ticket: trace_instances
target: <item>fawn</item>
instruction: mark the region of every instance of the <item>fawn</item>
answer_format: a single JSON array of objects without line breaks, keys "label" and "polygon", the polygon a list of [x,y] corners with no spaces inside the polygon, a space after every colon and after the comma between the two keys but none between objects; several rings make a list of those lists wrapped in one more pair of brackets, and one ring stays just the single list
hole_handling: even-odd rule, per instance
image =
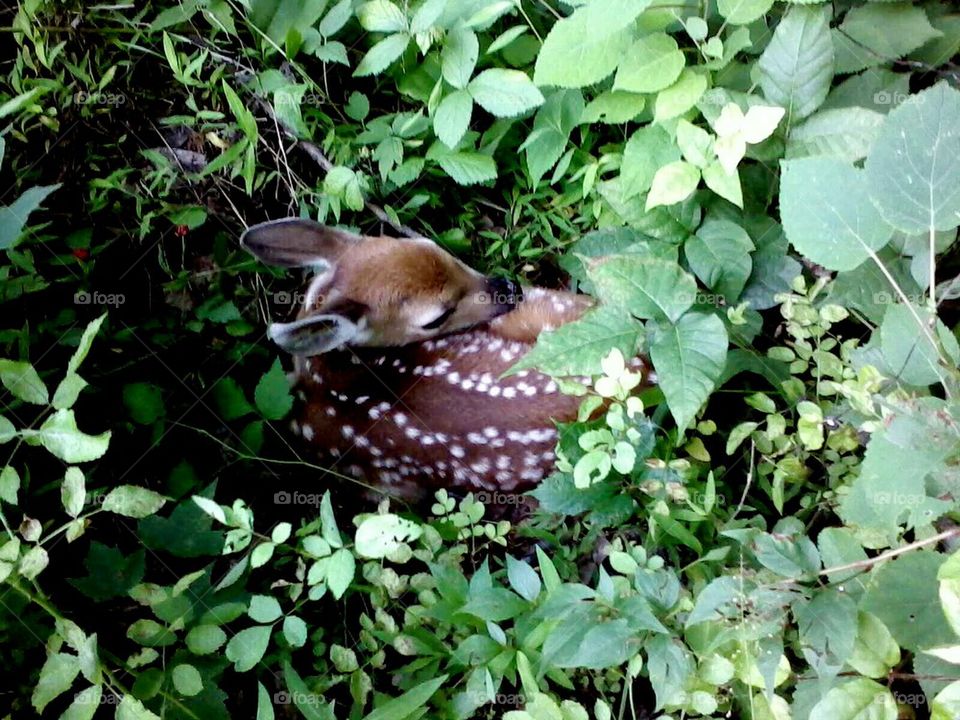
[{"label": "fawn", "polygon": [[561,393],[552,378],[531,370],[500,378],[536,341],[539,334],[579,318],[593,303],[587,296],[538,288],[518,289],[511,281],[481,275],[426,238],[363,237],[300,219],[283,219],[253,226],[242,235],[240,244],[264,263],[286,267],[315,267],[318,272],[309,283],[296,320],[269,325],[268,337],[295,357],[295,379],[302,407],[293,429],[331,465],[389,495],[415,501],[440,487],[459,491],[516,493],[532,488],[552,469],[557,435],[555,423],[575,419],[581,399]]}]

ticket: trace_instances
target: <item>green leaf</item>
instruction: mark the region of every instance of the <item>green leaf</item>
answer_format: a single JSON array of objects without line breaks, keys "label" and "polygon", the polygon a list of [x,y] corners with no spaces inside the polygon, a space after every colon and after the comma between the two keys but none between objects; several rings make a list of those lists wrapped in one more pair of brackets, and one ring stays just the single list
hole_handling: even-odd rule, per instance
[{"label": "green leaf", "polygon": [[644,109],[646,102],[644,96],[633,93],[618,91],[604,91],[590,102],[583,111],[581,121],[585,123],[593,123],[618,124],[631,121]]},{"label": "green leaf", "polygon": [[3,118],[16,112],[31,103],[41,95],[49,91],[49,87],[35,87],[8,100],[0,106],[0,118]]},{"label": "green leaf", "polygon": [[51,193],[59,188],[59,184],[55,185],[32,187],[19,196],[11,206],[0,207],[0,250],[8,250],[14,247],[20,240],[27,222],[28,218]]},{"label": "green leaf", "polygon": [[447,681],[448,675],[443,675],[422,683],[397,698],[387,701],[365,716],[362,720],[399,720],[410,717],[412,713],[426,705],[430,699],[443,685]]},{"label": "green leaf", "polygon": [[469,83],[467,89],[475,101],[488,112],[497,117],[515,117],[543,104],[545,98],[526,74],[517,70],[493,68],[482,72]]},{"label": "green leaf", "polygon": [[259,625],[242,630],[231,638],[226,647],[225,653],[228,660],[234,663],[234,669],[238,672],[245,672],[253,668],[259,663],[267,649],[271,633],[271,627],[266,625]]},{"label": "green leaf", "polygon": [[898,714],[897,705],[889,689],[871,680],[863,678],[856,678],[830,690],[810,711],[809,720],[897,720]]},{"label": "green leaf", "polygon": [[866,157],[877,137],[885,117],[880,113],[860,107],[853,107],[820,111],[791,131],[786,148],[786,157],[790,159],[815,155],[826,155],[836,157],[847,162],[854,163]]},{"label": "green leaf", "polygon": [[540,578],[528,562],[517,560],[508,554],[507,564],[508,579],[511,587],[523,598],[529,602],[534,602],[539,594],[542,586]]},{"label": "green leaf", "polygon": [[16,428],[8,419],[1,415],[0,416],[0,444],[3,444],[13,439],[17,434]]},{"label": "green leaf", "polygon": [[87,573],[86,577],[72,578],[69,582],[87,596],[98,602],[127,594],[129,590],[142,580],[145,570],[144,558],[146,553],[142,549],[125,556],[115,548],[106,546],[96,541],[91,541],[84,563]]},{"label": "green leaf", "polygon": [[868,677],[877,678],[886,678],[889,671],[900,663],[901,659],[900,649],[887,628],[876,616],[866,612],[861,612],[858,617],[856,640],[853,653],[847,660],[848,664],[858,672]]},{"label": "green leaf", "polygon": [[931,705],[931,720],[953,720],[960,715],[960,681],[954,681],[948,685],[935,696]]},{"label": "green leaf", "polygon": [[108,431],[95,436],[85,434],[79,430],[72,410],[64,409],[57,411],[46,420],[37,431],[22,431],[23,436],[33,443],[39,443],[55,456],[71,464],[96,460],[106,452],[112,432]]},{"label": "green leaf", "polygon": [[906,233],[928,233],[931,229],[947,231],[960,226],[960,128],[960,91],[952,88],[945,82],[941,82],[891,111],[865,164],[870,196],[888,222]]},{"label": "green leaf", "polygon": [[718,0],[717,4],[718,10],[728,23],[734,25],[744,25],[749,24],[762,17],[768,12],[773,5],[773,0]]},{"label": "green leaf", "polygon": [[142,382],[125,385],[123,392],[123,401],[134,421],[143,425],[151,425],[164,415],[165,410],[161,390],[157,385]]},{"label": "green leaf", "polygon": [[481,153],[468,151],[452,152],[435,144],[427,154],[428,159],[436,161],[445,172],[456,182],[461,185],[470,185],[495,179],[497,175],[496,165],[492,157]]},{"label": "green leaf", "polygon": [[77,374],[69,371],[58,385],[51,403],[55,409],[68,409],[74,405],[80,393],[88,384],[84,379]]},{"label": "green leaf", "polygon": [[61,498],[63,506],[68,515],[75,518],[82,512],[86,498],[85,481],[83,473],[79,468],[73,467],[68,467],[61,487]]},{"label": "green leaf", "polygon": [[760,84],[766,98],[787,110],[788,126],[812,114],[823,102],[829,91],[834,72],[834,52],[825,11],[821,6],[803,6],[793,5],[775,29],[773,38],[758,61]]},{"label": "green leaf", "polygon": [[624,148],[621,169],[621,187],[625,199],[647,192],[650,188],[659,169],[681,159],[680,151],[673,139],[665,129],[658,125],[648,125],[639,129],[631,135]]},{"label": "green leaf", "polygon": [[667,206],[681,202],[693,194],[699,183],[701,176],[700,170],[695,166],[685,161],[680,160],[661,167],[654,176],[646,202],[646,211],[662,205]]},{"label": "green leaf", "polygon": [[39,677],[31,698],[31,704],[39,714],[50,702],[69,689],[81,669],[76,657],[65,653],[50,653],[47,657],[45,662],[40,671]]},{"label": "green leaf", "polygon": [[935,321],[935,337],[954,365],[960,360],[960,347],[956,338],[927,308],[915,307],[913,313],[906,305],[894,304],[887,308],[880,330],[880,345],[885,362],[896,378],[910,385],[925,386],[938,382],[947,370],[941,366],[939,349],[931,345],[930,336],[934,332],[925,333],[916,319],[915,313],[926,327],[931,329]]},{"label": "green leaf", "polygon": [[441,71],[445,80],[455,88],[462,89],[466,87],[474,70],[479,54],[479,42],[475,33],[469,30],[455,30],[447,35],[441,54]]},{"label": "green leaf", "polygon": [[538,54],[535,66],[534,81],[538,86],[555,86],[569,88],[577,88],[597,83],[611,74],[623,58],[632,40],[632,34],[629,30],[635,19],[650,5],[652,0],[594,0],[575,11],[570,17],[560,20],[553,25]]},{"label": "green leaf", "polygon": [[527,169],[535,187],[546,173],[553,167],[563,154],[567,146],[570,134],[580,121],[584,109],[583,96],[577,89],[552,92],[534,117],[533,130],[521,146],[526,154]]},{"label": "green leaf", "polygon": [[737,171],[728,172],[720,162],[715,160],[710,163],[701,171],[705,185],[720,196],[739,207],[743,208],[743,201],[742,190],[739,175]]},{"label": "green leaf", "polygon": [[411,542],[419,538],[422,533],[422,528],[413,522],[392,514],[384,514],[367,517],[357,529],[355,539],[355,546],[357,554],[362,557],[371,559],[384,558],[398,548],[401,543]]},{"label": "green leaf", "polygon": [[212,390],[212,395],[218,411],[223,420],[231,421],[253,412],[254,409],[247,400],[243,390],[232,377],[224,377],[215,384]]},{"label": "green leaf", "polygon": [[174,687],[181,695],[188,696],[193,696],[199,694],[203,689],[203,682],[199,671],[192,665],[183,663],[178,665],[173,668],[171,675]]},{"label": "green leaf", "polygon": [[798,251],[811,260],[831,270],[851,271],[890,241],[893,230],[883,219],[869,197],[866,174],[847,163],[830,157],[816,157],[782,162],[781,197],[781,216],[787,237]]},{"label": "green leaf", "polygon": [[693,304],[697,290],[694,278],[681,269],[676,263],[657,258],[623,255],[599,260],[587,270],[597,289],[597,294],[604,303],[626,309],[634,316],[643,319],[664,318],[674,322]]},{"label": "green leaf", "polygon": [[167,502],[165,497],[153,491],[137,486],[125,485],[112,489],[103,500],[102,509],[106,511],[134,518],[144,518],[157,512]]},{"label": "green leaf", "polygon": [[342,166],[336,166],[329,171],[324,179],[323,190],[328,194],[343,201],[347,208],[354,210],[359,210],[363,208],[364,202],[357,173],[349,168]]},{"label": "green leaf", "polygon": [[353,13],[352,3],[351,0],[340,0],[327,12],[317,27],[318,32],[325,38],[329,38],[339,31],[349,20]]},{"label": "green leaf", "polygon": [[217,651],[226,642],[227,638],[226,634],[219,626],[207,624],[203,624],[192,628],[186,636],[185,641],[187,648],[193,653],[197,655],[206,655]]},{"label": "green leaf", "polygon": [[91,720],[96,710],[100,707],[102,695],[102,685],[93,685],[81,691],[75,695],[73,701],[60,717],[60,720]]},{"label": "green leaf", "polygon": [[460,141],[469,127],[472,114],[473,100],[469,93],[464,90],[457,90],[444,98],[436,109],[433,119],[434,132],[443,143],[453,150]]},{"label": "green leaf", "polygon": [[285,684],[293,703],[306,720],[337,720],[331,704],[324,700],[323,696],[316,693],[311,687],[306,684],[289,662],[283,662],[283,674]]},{"label": "green leaf", "polygon": [[409,43],[410,36],[404,33],[397,33],[386,37],[371,48],[364,57],[354,71],[353,75],[359,77],[379,74],[385,70],[402,55]]},{"label": "green leaf", "polygon": [[359,6],[356,13],[360,25],[367,31],[387,33],[399,32],[407,30],[407,22],[403,11],[396,5],[388,0],[372,0]]},{"label": "green leaf", "polygon": [[650,345],[650,355],[658,377],[658,382],[680,431],[686,429],[712,391],[724,368],[728,343],[727,331],[722,321],[714,315],[691,312],[678,319],[674,324],[658,327]]},{"label": "green leaf", "polygon": [[282,631],[285,638],[290,645],[294,647],[301,647],[306,644],[308,631],[306,623],[300,617],[294,616],[288,616],[283,619]]},{"label": "green leaf", "polygon": [[541,333],[535,346],[522,357],[508,372],[512,373],[528,368],[536,368],[548,374],[559,376],[574,375],[593,375],[601,373],[600,360],[608,355],[611,349],[618,348],[625,357],[632,357],[635,353],[640,328],[634,319],[625,316],[619,308],[601,307],[591,311],[578,320],[564,325],[553,331]]},{"label": "green leaf", "polygon": [[16,505],[18,501],[17,496],[21,485],[21,481],[18,471],[11,465],[5,465],[0,472],[0,499],[12,505]]},{"label": "green leaf", "polygon": [[654,104],[654,121],[660,123],[682,115],[694,107],[706,91],[708,83],[705,74],[687,68],[681,74],[678,80],[672,85],[659,93]]},{"label": "green leaf", "polygon": [[354,578],[356,563],[352,552],[345,548],[340,548],[330,558],[327,565],[326,582],[329,589],[334,598],[340,600]]},{"label": "green leaf", "polygon": [[282,610],[278,601],[274,597],[266,595],[252,595],[248,612],[249,617],[259,623],[270,623],[280,618],[282,614]]},{"label": "green leaf", "polygon": [[0,360],[0,381],[16,398],[32,404],[45,405],[49,402],[49,394],[45,385],[34,368],[30,363],[7,360]]},{"label": "green leaf", "polygon": [[141,701],[135,698],[131,695],[124,695],[116,709],[115,720],[160,720],[159,716],[145,708]]},{"label": "green leaf", "polygon": [[627,51],[616,72],[613,89],[638,93],[653,93],[668,87],[677,81],[685,65],[685,58],[673,37],[661,31],[640,37]]},{"label": "green leaf", "polygon": [[708,219],[698,230],[696,236],[690,238],[683,248],[691,269],[706,286],[724,296],[730,305],[737,300],[752,272],[752,262],[750,254],[755,248],[748,233],[733,221]]},{"label": "green leaf", "polygon": [[931,26],[925,9],[902,2],[896,3],[869,3],[849,10],[834,37],[838,41],[838,71],[842,73],[856,72],[865,68],[883,64],[900,58],[943,34]]},{"label": "green leaf", "polygon": [[293,398],[290,391],[290,385],[280,363],[278,357],[267,372],[262,376],[255,389],[254,396],[255,405],[262,415],[269,420],[279,420],[286,416],[290,411],[293,405]]}]

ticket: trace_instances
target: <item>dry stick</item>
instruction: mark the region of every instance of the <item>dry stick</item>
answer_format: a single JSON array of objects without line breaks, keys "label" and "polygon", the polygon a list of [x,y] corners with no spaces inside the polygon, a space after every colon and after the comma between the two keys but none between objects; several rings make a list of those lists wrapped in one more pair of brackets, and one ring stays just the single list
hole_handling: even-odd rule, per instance
[{"label": "dry stick", "polygon": [[861,570],[905,553],[955,537],[960,535],[960,527],[955,527],[931,537],[908,544],[899,548],[889,550],[874,557],[838,566],[827,568],[819,572],[819,575],[829,575],[850,570]]}]

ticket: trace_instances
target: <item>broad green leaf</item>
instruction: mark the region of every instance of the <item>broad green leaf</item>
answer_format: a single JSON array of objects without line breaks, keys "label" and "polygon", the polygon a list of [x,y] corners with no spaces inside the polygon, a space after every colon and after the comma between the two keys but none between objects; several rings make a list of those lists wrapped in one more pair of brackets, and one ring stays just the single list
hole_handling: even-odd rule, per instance
[{"label": "broad green leaf", "polygon": [[397,549],[401,543],[411,542],[419,538],[422,533],[422,528],[413,522],[392,514],[385,514],[371,516],[365,519],[357,529],[355,539],[356,552],[361,557],[373,559],[385,557]]},{"label": "broad green leaf", "polygon": [[683,201],[693,194],[699,183],[701,176],[700,170],[695,166],[681,159],[661,167],[654,176],[646,201],[646,207],[648,211],[656,207],[672,205]]},{"label": "broad green leaf", "polygon": [[425,706],[430,699],[443,685],[447,679],[448,675],[442,675],[431,680],[424,682],[396,698],[385,702],[368,714],[364,716],[363,720],[398,720],[409,717],[416,711]]},{"label": "broad green leaf", "polygon": [[253,668],[259,663],[267,649],[271,633],[271,627],[266,625],[259,625],[244,629],[230,639],[226,647],[225,654],[227,659],[234,663],[234,667],[237,672],[245,672]]},{"label": "broad green leaf", "polygon": [[529,602],[533,602],[540,593],[542,585],[540,578],[535,571],[527,562],[518,560],[509,555],[507,555],[507,564],[508,579],[511,587],[522,597]]},{"label": "broad green leaf", "polygon": [[443,76],[446,81],[456,88],[461,89],[465,88],[469,82],[479,55],[479,42],[475,33],[469,30],[455,30],[447,35],[441,54],[441,67]]},{"label": "broad green leaf", "polygon": [[359,77],[379,74],[385,70],[402,55],[409,43],[410,36],[404,33],[397,33],[388,36],[379,42],[370,49],[358,65],[353,74]]},{"label": "broad green leaf", "polygon": [[595,284],[599,298],[606,304],[625,309],[636,317],[644,319],[665,319],[675,322],[693,303],[697,292],[695,280],[675,263],[661,259],[627,255],[621,255],[602,259],[588,269],[588,275]]},{"label": "broad green leaf", "polygon": [[410,30],[413,35],[425,32],[431,28],[440,18],[447,4],[447,0],[423,0],[419,5],[411,21]]},{"label": "broad green leaf", "polygon": [[888,222],[906,233],[926,233],[932,230],[951,230],[960,224],[960,121],[960,92],[943,81],[890,112],[865,164],[871,198]]},{"label": "broad green leaf", "polygon": [[32,187],[19,196],[10,206],[0,207],[0,250],[8,250],[14,247],[20,240],[29,217],[51,193],[58,189],[60,185],[56,185]]},{"label": "broad green leaf", "polygon": [[717,4],[720,14],[724,16],[727,22],[733,25],[744,25],[754,22],[768,12],[773,5],[773,0],[718,0]]},{"label": "broad green leaf", "polygon": [[264,417],[271,420],[278,420],[287,415],[292,407],[293,399],[290,390],[290,385],[280,363],[278,357],[265,374],[261,378],[254,391],[254,400],[257,408]]},{"label": "broad green leaf", "polygon": [[345,548],[340,548],[330,558],[327,565],[326,580],[327,586],[335,599],[340,600],[354,578],[356,566],[355,558],[352,552]]},{"label": "broad green leaf", "polygon": [[359,6],[356,13],[359,22],[364,29],[371,32],[391,33],[405,31],[407,27],[406,17],[401,9],[396,5],[388,0],[372,0]]},{"label": "broad green leaf", "polygon": [[610,75],[621,61],[632,40],[632,34],[629,30],[635,19],[651,4],[652,0],[594,0],[577,10],[569,17],[555,23],[544,41],[536,60],[534,82],[539,86],[555,86],[569,88],[577,88],[597,83]]},{"label": "broad green leaf", "polygon": [[706,186],[722,197],[738,207],[743,207],[742,189],[738,171],[734,169],[731,173],[718,161],[712,161],[702,171],[703,180]]},{"label": "broad green leaf", "polygon": [[604,91],[590,102],[583,111],[581,121],[585,123],[592,123],[619,124],[631,121],[644,109],[646,102],[644,96],[634,93],[619,91]]},{"label": "broad green leaf", "polygon": [[553,167],[564,153],[571,132],[581,122],[584,106],[582,94],[577,90],[564,90],[551,93],[535,115],[532,132],[520,147],[525,151],[527,168],[534,185],[538,184],[545,173]]},{"label": "broad green leaf", "polygon": [[158,716],[144,706],[141,701],[130,695],[123,695],[115,714],[115,720],[161,720]]},{"label": "broad green leaf", "polygon": [[445,172],[456,182],[461,185],[471,185],[496,179],[497,175],[496,165],[492,157],[482,153],[467,151],[452,152],[435,144],[427,154],[427,159],[436,161]]},{"label": "broad green leaf", "polygon": [[821,6],[803,6],[793,5],[779,23],[769,44],[758,61],[761,87],[767,99],[787,110],[788,126],[812,114],[823,102],[829,91],[834,73],[834,52],[825,11]]},{"label": "broad green leaf", "polygon": [[482,72],[469,83],[467,89],[475,101],[488,112],[497,117],[514,117],[541,105],[545,98],[523,71],[493,68]]},{"label": "broad green leaf", "polygon": [[706,91],[708,83],[704,73],[687,68],[681,74],[678,80],[673,85],[659,92],[654,103],[654,121],[660,123],[682,115],[694,107]]},{"label": "broad green leaf", "polygon": [[339,31],[348,21],[353,13],[352,3],[351,0],[340,0],[327,12],[317,27],[318,32],[325,38],[329,38]]},{"label": "broad green leaf", "polygon": [[280,618],[282,614],[282,610],[278,601],[273,596],[265,595],[255,595],[251,597],[248,612],[250,618],[259,623],[270,623]]},{"label": "broad green leaf", "polygon": [[16,505],[18,501],[18,493],[21,485],[21,481],[18,471],[11,465],[5,465],[0,471],[0,499],[12,505]]},{"label": "broad green leaf", "polygon": [[511,373],[534,367],[548,374],[559,376],[570,375],[594,375],[600,373],[600,359],[607,356],[612,348],[618,348],[625,357],[632,357],[635,352],[640,329],[637,323],[618,309],[604,306],[591,311],[578,320],[564,325],[553,331],[541,333],[535,346],[507,372]]},{"label": "broad green leaf", "polygon": [[727,331],[722,321],[714,315],[691,312],[678,319],[675,323],[658,327],[650,345],[650,355],[658,377],[658,382],[680,431],[686,429],[712,391],[724,368],[728,343]]},{"label": "broad green leaf", "polygon": [[333,703],[328,702],[310,686],[307,685],[289,662],[283,662],[283,679],[293,704],[306,720],[338,720],[333,711]]},{"label": "broad green leaf", "polygon": [[57,409],[67,409],[73,406],[78,398],[80,393],[88,384],[84,379],[77,374],[72,372],[68,372],[55,391],[51,404]]},{"label": "broad green leaf", "polygon": [[257,686],[257,707],[255,720],[275,720],[275,715],[272,698],[262,683],[258,681]]},{"label": "broad green leaf", "polygon": [[193,696],[199,694],[203,688],[203,683],[202,678],[199,672],[193,665],[182,663],[174,667],[171,674],[173,684],[177,692],[185,696]]},{"label": "broad green leaf", "polygon": [[930,338],[933,332],[924,333],[914,314],[930,329],[931,321],[935,320],[935,337],[954,365],[960,360],[960,348],[956,338],[939,319],[933,318],[927,308],[915,307],[913,312],[905,305],[895,304],[888,307],[880,329],[880,344],[886,364],[896,378],[910,385],[925,386],[935,383],[945,374],[946,369],[941,366],[939,349],[931,345]]},{"label": "broad green leaf", "polygon": [[85,481],[83,473],[79,468],[73,467],[68,467],[61,487],[61,498],[63,506],[68,515],[75,518],[82,512],[86,498]]},{"label": "broad green leaf", "polygon": [[45,549],[38,545],[33,547],[29,550],[21,557],[18,569],[21,575],[28,580],[32,580],[38,576],[49,564],[49,556]]},{"label": "broad green leaf", "polygon": [[960,681],[954,681],[948,685],[935,696],[932,702],[930,720],[953,720],[960,716]]},{"label": "broad green leaf", "polygon": [[144,518],[157,512],[166,502],[166,498],[158,493],[138,486],[125,485],[112,489],[103,500],[102,509],[106,511],[134,518]]},{"label": "broad green leaf", "polygon": [[301,647],[306,644],[308,631],[306,623],[299,617],[291,615],[284,618],[282,629],[283,634],[288,643],[294,647]]},{"label": "broad green leaf", "polygon": [[647,192],[650,188],[659,169],[681,159],[680,151],[670,134],[659,125],[647,125],[634,132],[626,143],[623,152],[623,161],[621,165],[621,188],[625,199]]},{"label": "broad green leaf", "polygon": [[0,415],[0,444],[7,443],[15,437],[17,433],[15,426],[6,418]]},{"label": "broad green leaf", "polygon": [[227,640],[226,634],[220,627],[210,624],[203,624],[193,627],[186,636],[185,641],[187,648],[193,653],[197,655],[206,655],[217,651]]},{"label": "broad green leaf", "polygon": [[868,677],[880,679],[886,678],[889,671],[900,663],[901,659],[900,649],[887,628],[876,616],[866,612],[860,612],[858,619],[856,640],[853,653],[847,660],[848,664],[858,672]]},{"label": "broad green leaf", "polygon": [[897,720],[898,714],[896,703],[890,690],[877,682],[863,678],[856,678],[832,689],[811,710],[808,720]]},{"label": "broad green leaf", "polygon": [[96,710],[100,707],[102,695],[102,685],[93,685],[81,691],[75,695],[73,701],[60,717],[60,720],[91,720]]},{"label": "broad green leaf", "polygon": [[877,112],[859,107],[820,111],[806,120],[803,124],[792,129],[786,148],[786,157],[790,159],[816,155],[832,156],[851,163],[859,161],[866,157],[878,135],[885,117]]},{"label": "broad green leaf", "polygon": [[106,452],[112,432],[106,431],[96,436],[84,434],[77,427],[73,411],[65,409],[57,411],[46,420],[37,431],[23,431],[22,435],[33,444],[39,443],[55,456],[70,464],[91,461],[99,458]]},{"label": "broad green leaf", "polygon": [[851,271],[890,241],[893,230],[883,219],[868,195],[867,177],[864,172],[841,160],[827,157],[816,157],[782,162],[783,173],[781,181],[781,215],[786,236],[798,251],[811,260],[832,270]]},{"label": "broad green leaf", "polygon": [[4,359],[0,361],[0,381],[7,390],[15,397],[25,402],[41,405],[46,405],[49,400],[48,390],[37,372],[29,362],[21,362]]},{"label": "broad green leaf", "polygon": [[152,424],[162,417],[165,412],[161,388],[151,383],[139,382],[124,386],[123,395],[123,400],[133,420],[138,424],[147,425]]},{"label": "broad green leaf", "polygon": [[79,673],[80,667],[76,657],[65,653],[49,653],[40,671],[38,680],[31,697],[31,705],[40,713],[53,700],[68,690]]},{"label": "broad green leaf", "polygon": [[748,233],[733,221],[708,219],[684,245],[684,251],[691,269],[706,286],[724,296],[730,305],[737,300],[752,272],[752,263],[750,254],[755,248]]},{"label": "broad green leaf", "polygon": [[433,119],[434,132],[441,141],[451,149],[455,148],[469,127],[472,114],[473,100],[468,92],[464,90],[457,90],[444,98],[436,109]]},{"label": "broad green leaf", "polygon": [[869,3],[849,10],[833,37],[837,44],[837,71],[844,73],[850,73],[898,59],[935,38],[941,36],[941,32],[932,27],[924,9],[904,2],[894,3]]},{"label": "broad green leaf", "polygon": [[637,93],[649,93],[656,92],[670,86],[677,80],[685,65],[685,59],[674,38],[665,33],[659,32],[643,36],[633,43],[618,66],[613,87],[614,91],[627,91]]}]

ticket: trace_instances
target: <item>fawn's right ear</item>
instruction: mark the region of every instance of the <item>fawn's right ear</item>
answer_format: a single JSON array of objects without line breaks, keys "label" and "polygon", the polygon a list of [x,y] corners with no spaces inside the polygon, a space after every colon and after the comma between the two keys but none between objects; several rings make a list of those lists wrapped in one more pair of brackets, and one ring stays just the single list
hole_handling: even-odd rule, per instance
[{"label": "fawn's right ear", "polygon": [[338,314],[323,314],[308,317],[289,323],[272,323],[268,329],[268,335],[277,345],[290,354],[298,356],[311,356],[321,354],[351,343],[362,334],[360,327],[348,318]]},{"label": "fawn's right ear", "polygon": [[340,256],[351,246],[363,240],[362,236],[321,225],[313,221],[293,218],[265,222],[251,227],[244,232],[240,240],[241,246],[266,264],[287,267],[325,266],[332,267]]}]

